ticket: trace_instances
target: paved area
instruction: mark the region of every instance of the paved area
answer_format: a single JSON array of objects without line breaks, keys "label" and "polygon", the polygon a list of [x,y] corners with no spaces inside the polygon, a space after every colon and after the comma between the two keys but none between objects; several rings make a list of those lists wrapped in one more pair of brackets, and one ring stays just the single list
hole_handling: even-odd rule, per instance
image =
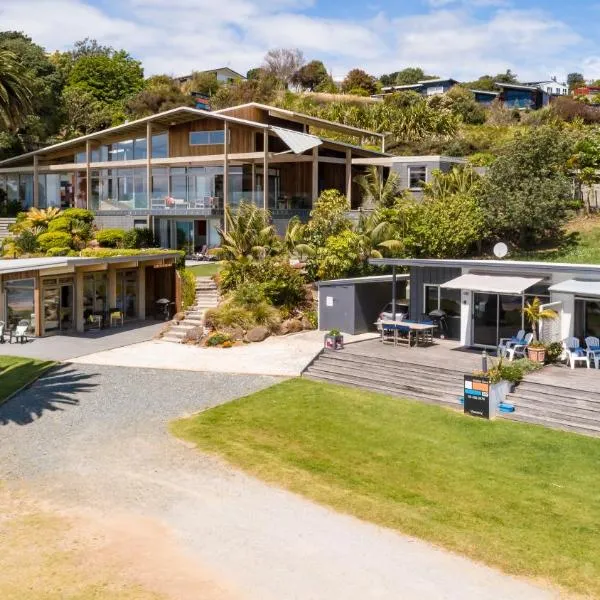
[{"label": "paved area", "polygon": [[[170,343],[157,340],[84,356],[72,360],[79,364],[88,364],[122,366],[145,368],[205,371],[216,373],[237,373],[282,376],[298,376],[320,351],[323,346],[323,332],[309,331],[281,337],[271,337],[263,342],[225,349],[219,348],[205,348],[197,346]],[[364,339],[373,338],[375,334],[365,334],[358,336],[344,336],[347,342]]]},{"label": "paved area", "polygon": [[147,524],[158,523],[180,546],[186,558],[213,577],[219,586],[232,590],[231,597],[249,600],[322,600],[473,599],[538,599],[554,597],[550,592],[416,540],[337,513],[282,490],[275,489],[190,448],[168,435],[167,426],[170,419],[224,402],[277,382],[273,377],[178,372],[78,364],[61,367],[0,408],[0,478],[12,485],[19,483],[57,507],[85,507],[108,516],[119,514],[125,521],[143,518]]},{"label": "paved area", "polygon": [[112,349],[151,340],[162,328],[166,324],[161,321],[148,321],[146,322],[100,330],[92,330],[82,334],[72,333],[32,339],[26,343],[5,343],[0,345],[0,354],[19,356],[38,359],[64,361],[80,356]]}]

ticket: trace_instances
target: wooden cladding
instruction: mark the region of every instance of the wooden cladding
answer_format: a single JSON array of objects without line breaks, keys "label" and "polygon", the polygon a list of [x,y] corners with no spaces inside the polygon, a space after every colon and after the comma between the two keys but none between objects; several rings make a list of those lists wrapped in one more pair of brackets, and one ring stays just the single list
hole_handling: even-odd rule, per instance
[{"label": "wooden cladding", "polygon": [[[172,126],[169,131],[169,157],[204,156],[224,154],[224,144],[195,146],[189,146],[189,132],[224,130],[224,122],[216,119],[207,118]],[[254,128],[236,125],[229,123],[230,138],[229,149],[229,154],[254,152]]]}]

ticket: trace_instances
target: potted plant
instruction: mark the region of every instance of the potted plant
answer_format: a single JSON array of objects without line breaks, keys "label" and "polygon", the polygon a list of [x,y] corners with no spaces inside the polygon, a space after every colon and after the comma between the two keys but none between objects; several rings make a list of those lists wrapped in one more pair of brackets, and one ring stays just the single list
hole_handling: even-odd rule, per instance
[{"label": "potted plant", "polygon": [[327,349],[336,350],[343,349],[344,345],[343,335],[341,333],[338,329],[331,329],[324,337],[324,347]]},{"label": "potted plant", "polygon": [[536,297],[530,302],[528,302],[522,310],[523,314],[531,326],[533,337],[533,342],[527,347],[528,358],[534,362],[540,363],[544,364],[546,350],[545,346],[538,338],[538,331],[540,322],[546,319],[550,320],[558,318],[558,314],[553,309],[542,309],[540,298]]}]

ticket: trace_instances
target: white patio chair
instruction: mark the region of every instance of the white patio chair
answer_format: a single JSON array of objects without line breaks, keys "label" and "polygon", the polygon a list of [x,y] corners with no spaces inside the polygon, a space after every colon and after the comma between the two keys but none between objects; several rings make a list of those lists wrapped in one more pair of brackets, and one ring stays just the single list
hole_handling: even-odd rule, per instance
[{"label": "white patio chair", "polygon": [[517,332],[516,336],[509,338],[501,338],[498,345],[497,352],[497,356],[504,356],[506,350],[514,345],[523,341],[525,336],[525,330],[522,329]]},{"label": "white patio chair", "polygon": [[503,355],[505,357],[512,361],[517,357],[524,358],[527,348],[533,339],[533,333],[530,332],[525,335],[522,341],[511,346],[506,348]]},{"label": "white patio chair", "polygon": [[589,370],[590,366],[590,360],[586,350],[580,347],[579,339],[575,337],[568,337],[563,342],[563,346],[567,362],[573,370],[577,362],[584,362]]},{"label": "white patio chair", "polygon": [[5,343],[5,337],[4,339],[5,331],[5,323],[4,321],[0,321],[0,343]]},{"label": "white patio chair", "polygon": [[596,369],[600,368],[600,338],[592,336],[585,337],[586,351],[589,358],[594,361],[594,364]]},{"label": "white patio chair", "polygon": [[12,341],[13,336],[17,342],[24,343],[26,342],[28,337],[27,332],[29,328],[29,321],[25,320],[21,320],[16,327],[11,336],[11,341]]}]

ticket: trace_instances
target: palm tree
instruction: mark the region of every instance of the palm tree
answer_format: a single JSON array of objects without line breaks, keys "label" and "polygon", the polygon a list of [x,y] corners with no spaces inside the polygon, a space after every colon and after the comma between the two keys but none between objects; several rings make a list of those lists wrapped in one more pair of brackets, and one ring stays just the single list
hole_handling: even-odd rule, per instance
[{"label": "palm tree", "polygon": [[17,57],[14,53],[7,50],[0,50],[0,119],[8,130],[13,131],[17,130],[24,120],[32,111],[32,93],[31,88],[32,82],[19,62]]},{"label": "palm tree", "polygon": [[403,243],[394,237],[397,232],[393,224],[384,219],[377,213],[372,213],[367,216],[361,215],[356,231],[361,237],[361,247],[366,255],[364,258],[383,258],[383,251],[397,251],[403,249]]},{"label": "palm tree", "polygon": [[27,220],[31,227],[40,227],[44,229],[47,229],[49,223],[54,219],[60,215],[60,209],[55,207],[51,207],[44,209],[34,208],[29,209],[27,213]]},{"label": "palm tree", "polygon": [[310,244],[305,242],[305,231],[306,225],[301,222],[298,216],[294,216],[288,223],[284,238],[284,245],[287,251],[292,255],[296,255],[301,261],[305,255],[308,257],[315,255],[315,248]]},{"label": "palm tree", "polygon": [[532,301],[527,303],[522,310],[524,316],[530,324],[532,328],[533,338],[534,343],[538,341],[538,324],[542,321],[555,319],[559,316],[553,309],[541,309],[542,304],[539,298],[535,297]]},{"label": "palm tree", "polygon": [[372,209],[378,207],[391,207],[394,203],[400,193],[400,179],[399,174],[391,170],[385,182],[380,174],[377,166],[368,166],[366,175],[359,175],[355,179],[362,191],[364,208]]},{"label": "palm tree", "polygon": [[427,197],[437,199],[442,199],[454,194],[459,194],[468,195],[474,192],[477,186],[480,185],[481,179],[478,173],[469,166],[454,167],[449,173],[444,173],[435,170],[432,182],[425,185],[424,192]]},{"label": "palm tree", "polygon": [[225,211],[225,228],[216,228],[221,238],[221,246],[214,252],[225,260],[250,260],[254,258],[261,259],[268,255],[276,253],[278,243],[274,228],[270,221],[270,216],[269,212],[243,200],[235,213],[228,205]]}]

